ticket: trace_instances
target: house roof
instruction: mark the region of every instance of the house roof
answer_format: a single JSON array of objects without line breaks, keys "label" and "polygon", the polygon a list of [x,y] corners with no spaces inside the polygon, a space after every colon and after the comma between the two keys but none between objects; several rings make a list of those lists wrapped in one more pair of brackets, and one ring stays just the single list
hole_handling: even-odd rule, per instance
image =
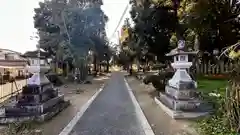
[{"label": "house roof", "polygon": [[[38,52],[39,54],[38,50],[34,51],[28,51],[21,56],[25,57],[36,58],[38,58]],[[40,58],[46,58],[48,55],[48,53],[43,51],[40,51]]]},{"label": "house roof", "polygon": [[[6,49],[0,48],[0,54],[4,54],[7,55],[12,54],[20,56],[21,57],[19,57],[15,60],[20,60],[25,61],[26,59],[21,56],[23,55],[19,52],[8,49]],[[5,61],[6,61],[6,60],[5,59]]]},{"label": "house roof", "polygon": [[19,52],[8,49],[0,48],[0,52],[11,53],[15,53],[21,55],[21,53]]}]

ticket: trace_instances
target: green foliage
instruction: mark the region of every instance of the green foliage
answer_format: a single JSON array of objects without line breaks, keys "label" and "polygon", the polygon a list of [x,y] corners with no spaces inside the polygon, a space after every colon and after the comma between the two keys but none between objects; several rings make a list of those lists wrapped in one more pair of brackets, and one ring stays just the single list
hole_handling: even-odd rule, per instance
[{"label": "green foliage", "polygon": [[157,88],[155,89],[159,91],[164,91],[168,80],[173,76],[174,72],[168,72],[164,71],[162,72],[161,72],[157,75],[148,75],[143,79],[143,83],[146,84],[152,83],[151,84],[155,87],[153,88]]},{"label": "green foliage", "polygon": [[[229,130],[229,128],[227,124],[226,125],[226,120],[224,120],[223,116],[220,116],[214,115],[208,118],[206,118],[198,122],[198,131],[199,131],[201,135],[236,135],[237,133],[233,131]],[[218,110],[221,111],[223,110]]]},{"label": "green foliage", "polygon": [[[229,108],[226,107],[230,104],[226,101],[228,101],[228,98],[226,98],[226,86],[228,86],[228,81],[226,80],[213,80],[205,79],[203,77],[199,78],[198,77],[198,82],[199,90],[201,90],[203,99],[208,102],[212,103],[214,108],[214,112],[209,116],[205,118],[198,120],[197,125],[197,127],[196,127],[201,135],[235,135],[237,134],[235,129],[231,128],[229,119],[228,115],[232,113],[228,113],[229,109]],[[215,96],[209,96],[209,93],[213,92],[212,93],[220,94],[220,96],[219,97]]]},{"label": "green foliage", "polygon": [[[231,1],[229,0],[216,0],[212,1],[206,0],[181,0],[180,5],[177,10],[174,9],[173,5],[174,5],[173,1],[169,0],[166,1],[162,0],[149,0],[141,1],[131,0],[130,3],[132,5],[132,9],[130,12],[131,18],[135,24],[134,27],[130,28],[130,36],[128,40],[124,44],[134,51],[135,51],[135,58],[140,61],[145,55],[145,61],[154,61],[153,57],[157,56],[159,61],[165,61],[165,55],[171,48],[176,46],[177,40],[177,35],[182,35],[186,42],[187,47],[203,51],[208,51],[211,55],[214,48],[220,50],[225,47],[235,43],[239,40],[240,36],[240,22],[238,17],[237,17],[240,13],[240,6],[236,4],[236,0]],[[175,10],[178,13],[176,17]],[[178,34],[175,33],[177,30]]]},{"label": "green foliage", "polygon": [[81,58],[86,56],[89,49],[93,50],[98,57],[100,61],[105,59],[105,54],[110,52],[108,47],[108,43],[106,40],[105,24],[108,19],[101,9],[102,1],[100,0],[95,1],[91,0],[86,1],[78,0],[56,0],[52,1],[48,1],[40,2],[39,5],[41,7],[34,9],[35,13],[34,20],[35,27],[38,31],[38,34],[40,39],[39,43],[40,47],[46,51],[54,56],[59,61],[63,61],[71,59],[75,59],[72,61],[81,61],[77,58]]},{"label": "green foliage", "polygon": [[219,80],[215,79],[210,79],[207,77],[208,78],[202,77],[197,77],[198,89],[201,90],[201,91],[206,93],[215,92],[220,93],[223,97],[225,94],[227,84],[228,86],[228,81],[225,79],[226,80],[222,79]]},{"label": "green foliage", "polygon": [[[213,91],[214,93],[218,93],[222,96],[219,98],[215,98],[210,101],[214,103],[216,111],[215,112],[211,117],[200,122],[200,126],[201,132],[203,132],[206,134],[211,134],[215,135],[222,134],[236,134],[240,132],[240,124],[239,120],[240,116],[240,112],[239,107],[240,103],[239,94],[240,87],[239,82],[239,61],[235,60],[237,61],[233,61],[233,65],[230,73],[229,74],[230,76],[229,81],[223,80],[213,80],[205,79],[205,81],[201,80],[199,81],[200,87],[200,89],[205,89],[205,93],[209,93],[210,91],[208,90],[212,90],[217,89],[219,90]],[[213,126],[210,129],[209,126]]]},{"label": "green foliage", "polygon": [[209,95],[206,95],[204,99],[209,102],[213,103],[214,107],[215,110],[213,114],[207,117],[200,120],[198,120],[197,125],[197,129],[201,135],[235,135],[237,134],[235,130],[232,130],[230,126],[229,127],[229,122],[226,116],[225,103],[224,103],[225,101],[224,96],[220,97],[209,97]]},{"label": "green foliage", "polygon": [[205,51],[209,51],[211,54],[213,49],[217,48],[220,50],[225,47],[234,44],[239,40],[240,36],[239,30],[240,26],[240,24],[239,20],[235,19],[239,14],[240,8],[240,6],[232,5],[230,4],[231,0],[216,0],[212,1],[206,0],[201,0],[194,2],[194,3],[192,7],[187,14],[189,14],[185,17],[183,17],[187,25],[192,29],[199,35],[200,45],[200,50]]},{"label": "green foliage", "polygon": [[171,13],[171,8],[166,7],[163,5],[159,4],[155,4],[149,1],[144,1],[142,5],[144,6],[137,5],[137,2],[133,0],[134,1],[131,1],[132,6],[132,10],[130,11],[131,17],[135,24],[131,31],[132,33],[131,32],[132,37],[130,39],[132,42],[132,44],[135,44],[135,49],[139,59],[144,56],[145,56],[146,59],[150,60],[154,60],[154,56],[158,56],[158,60],[163,60],[164,62],[165,57],[165,53],[170,51],[170,39],[174,31],[176,26],[175,27],[176,18],[172,12]]},{"label": "green foliage", "polygon": [[161,77],[163,76],[155,75],[149,75],[147,76],[143,79],[143,81],[146,85],[147,84],[151,83],[152,84],[155,89],[156,87],[156,90],[160,91],[164,91],[165,87],[164,78]]}]

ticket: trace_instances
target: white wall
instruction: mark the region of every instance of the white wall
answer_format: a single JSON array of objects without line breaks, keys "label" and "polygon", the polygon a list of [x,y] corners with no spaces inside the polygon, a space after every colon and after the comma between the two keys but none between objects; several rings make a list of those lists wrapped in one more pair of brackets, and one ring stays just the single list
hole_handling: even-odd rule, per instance
[{"label": "white wall", "polygon": [[1,53],[0,54],[0,60],[5,60],[5,54]]},{"label": "white wall", "polygon": [[[39,59],[37,58],[29,58],[30,64],[31,66],[35,66],[39,65]],[[40,60],[40,65],[45,65],[46,64],[45,60]]]},{"label": "white wall", "polygon": [[14,57],[14,59],[21,59],[21,57],[17,54],[11,54],[9,55]]}]

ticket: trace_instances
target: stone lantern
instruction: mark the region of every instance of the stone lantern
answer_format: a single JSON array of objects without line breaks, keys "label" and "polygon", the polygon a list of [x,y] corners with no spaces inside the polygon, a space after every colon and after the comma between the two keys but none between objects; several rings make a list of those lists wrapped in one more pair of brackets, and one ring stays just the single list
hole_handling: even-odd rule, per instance
[{"label": "stone lantern", "polygon": [[184,42],[180,41],[179,40],[178,47],[166,55],[168,56],[172,56],[174,60],[174,62],[170,65],[175,69],[175,73],[173,76],[168,82],[165,87],[165,92],[160,92],[158,97],[154,100],[173,118],[193,118],[207,114],[208,114],[208,111],[203,111],[204,106],[203,108],[204,103],[198,98],[197,88],[197,84],[191,77],[188,73],[188,69],[192,66],[192,62],[190,61],[189,60],[189,55],[196,55],[197,53],[198,52],[184,51],[185,47]]},{"label": "stone lantern", "polygon": [[48,79],[45,74],[51,68],[45,64],[40,62],[41,61],[40,52],[39,52],[36,60],[37,60],[36,64],[32,64],[32,65],[26,67],[26,70],[32,74],[32,77],[27,80],[27,85],[24,86],[20,95],[17,96],[16,100],[12,104],[8,105],[5,106],[2,115],[0,115],[0,124],[5,124],[14,122],[35,121],[42,122],[48,119],[49,119],[60,112],[67,107],[70,103],[69,101],[65,101],[64,98],[64,94],[60,93],[58,89],[53,86],[53,85]]},{"label": "stone lantern", "polygon": [[182,50],[175,50],[166,55],[169,56],[173,56],[174,60],[174,62],[170,65],[176,70],[174,75],[168,82],[168,84],[169,86],[178,88],[183,87],[184,84],[185,86],[186,87],[196,87],[196,83],[190,76],[187,71],[192,65],[192,62],[189,62],[188,59],[189,55],[194,55],[198,52],[186,52]]}]

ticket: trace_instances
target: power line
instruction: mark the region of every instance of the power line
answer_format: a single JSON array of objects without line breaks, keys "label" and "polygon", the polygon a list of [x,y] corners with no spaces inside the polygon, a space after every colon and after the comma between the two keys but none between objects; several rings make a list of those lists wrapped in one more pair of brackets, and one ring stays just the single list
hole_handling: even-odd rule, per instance
[{"label": "power line", "polygon": [[123,19],[123,18],[125,15],[129,5],[128,3],[124,10],[120,19],[112,35],[110,38],[111,39],[112,39],[118,28]]}]

